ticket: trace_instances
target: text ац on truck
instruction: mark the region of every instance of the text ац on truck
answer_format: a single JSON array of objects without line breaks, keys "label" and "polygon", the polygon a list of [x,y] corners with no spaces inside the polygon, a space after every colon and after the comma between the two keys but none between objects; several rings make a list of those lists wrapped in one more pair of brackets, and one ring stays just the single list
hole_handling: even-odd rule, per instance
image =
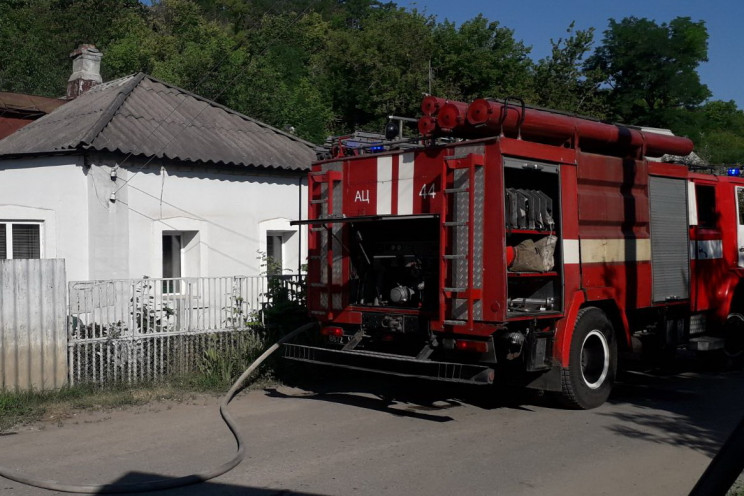
[{"label": "text \u0430\u0446 on truck", "polygon": [[680,347],[740,356],[744,345],[744,179],[700,172],[674,161],[693,152],[693,142],[664,130],[615,125],[526,106],[517,100],[476,100],[469,104],[428,96],[423,99],[419,143],[389,141],[367,147],[352,147],[340,139],[331,157],[315,162],[309,175],[309,214],[304,223],[309,231],[307,294],[309,311],[320,323],[321,345],[285,344],[284,356],[290,359],[397,375],[485,385],[505,377],[533,388],[558,392],[568,407],[589,409],[603,404],[611,392],[621,356],[665,357]]}]

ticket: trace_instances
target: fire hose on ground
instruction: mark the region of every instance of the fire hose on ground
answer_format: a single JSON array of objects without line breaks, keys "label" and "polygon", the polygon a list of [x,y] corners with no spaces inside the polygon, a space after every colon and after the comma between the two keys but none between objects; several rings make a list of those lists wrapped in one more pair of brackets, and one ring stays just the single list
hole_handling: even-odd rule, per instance
[{"label": "fire hose on ground", "polygon": [[221,417],[235,439],[237,447],[235,456],[225,463],[209,471],[173,478],[166,478],[127,484],[113,484],[79,485],[64,484],[49,480],[40,480],[16,474],[13,470],[5,467],[0,467],[0,476],[25,485],[57,491],[73,493],[98,494],[133,493],[172,489],[204,482],[224,474],[231,470],[241,463],[245,456],[245,443],[237,428],[235,422],[227,410],[227,406],[242,387],[247,378],[271,355],[279,349],[280,345],[313,328],[317,324],[311,323],[300,327],[284,336],[270,347],[250,365],[234,383],[230,389],[221,399],[219,409]]}]

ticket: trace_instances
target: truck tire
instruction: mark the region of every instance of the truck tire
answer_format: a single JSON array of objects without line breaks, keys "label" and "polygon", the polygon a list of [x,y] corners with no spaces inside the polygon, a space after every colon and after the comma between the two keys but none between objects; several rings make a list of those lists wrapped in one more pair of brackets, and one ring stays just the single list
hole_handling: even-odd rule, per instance
[{"label": "truck tire", "polygon": [[724,353],[735,367],[740,367],[744,361],[744,315],[738,312],[734,312],[728,315],[724,328]]},{"label": "truck tire", "polygon": [[569,367],[562,370],[562,400],[567,407],[579,409],[591,409],[602,405],[608,398],[614,383],[617,367],[617,345],[613,326],[603,311],[595,307],[587,307],[579,311],[574,328],[569,355]]}]

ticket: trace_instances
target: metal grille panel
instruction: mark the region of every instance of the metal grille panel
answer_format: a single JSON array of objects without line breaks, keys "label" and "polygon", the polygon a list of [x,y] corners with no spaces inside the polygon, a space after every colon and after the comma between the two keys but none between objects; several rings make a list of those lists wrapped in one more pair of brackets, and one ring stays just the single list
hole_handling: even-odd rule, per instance
[{"label": "metal grille panel", "polygon": [[[482,288],[483,245],[485,194],[485,168],[481,166],[476,166],[474,172],[474,184],[470,184],[470,171],[466,168],[453,170],[453,190],[463,190],[454,193],[452,220],[463,225],[454,226],[452,230],[454,237],[454,254],[464,257],[452,260],[453,272],[452,284],[458,288],[468,288],[468,276],[471,263],[473,272],[473,288]],[[453,299],[451,318],[458,320],[466,320],[468,316],[468,299]],[[473,302],[473,320],[482,320],[482,303],[479,299]],[[473,260],[467,260],[469,245],[469,232],[470,228],[474,229],[473,248]],[[465,148],[460,152],[482,154],[484,150],[480,147]],[[474,219],[469,219],[470,194],[474,194]]]},{"label": "metal grille panel", "polygon": [[[343,249],[341,241],[343,225],[342,223],[334,223],[332,228],[333,234],[332,244],[333,250],[332,274],[331,281],[339,286],[343,285],[342,276],[343,278]],[[343,209],[343,196],[342,183],[338,182],[333,184],[333,211],[332,213],[334,217],[342,217]],[[342,299],[339,293],[332,294],[332,304],[334,309],[338,310],[342,310]]]},{"label": "metal grille panel", "polygon": [[655,302],[689,297],[689,236],[687,215],[686,182],[681,179],[656,177],[651,176],[649,184],[649,197],[651,216],[650,222],[651,236],[651,251],[653,282],[653,298]]},{"label": "metal grille panel", "polygon": [[[464,191],[454,193],[455,196],[453,218],[456,222],[469,223],[468,214],[469,216],[469,194],[467,190],[469,186],[467,169],[454,170],[454,176],[453,189],[464,189]],[[455,287],[462,288],[467,287],[468,277],[468,260],[464,258],[454,260],[454,282]],[[468,225],[454,226],[455,240],[455,254],[466,256],[468,253]]]},{"label": "metal grille panel", "polygon": [[[485,167],[476,167],[475,171],[474,198],[474,216],[473,220],[474,230],[474,237],[473,284],[474,288],[482,288],[483,280],[482,274],[483,260],[484,228],[485,192]],[[475,320],[482,319],[482,301],[478,300],[474,302],[473,311]]]}]

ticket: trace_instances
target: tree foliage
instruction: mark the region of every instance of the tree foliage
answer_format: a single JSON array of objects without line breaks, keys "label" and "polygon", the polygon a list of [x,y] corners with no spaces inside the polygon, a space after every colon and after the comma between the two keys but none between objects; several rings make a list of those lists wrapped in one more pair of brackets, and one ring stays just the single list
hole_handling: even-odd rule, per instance
[{"label": "tree foliage", "polygon": [[487,19],[480,15],[456,27],[453,23],[446,21],[433,28],[434,49],[432,56],[433,83],[432,88],[434,94],[440,94],[451,99],[469,101],[476,98],[517,96],[531,100],[531,60],[529,56],[530,49],[521,42],[515,40],[513,31]]},{"label": "tree foliage", "polygon": [[536,103],[543,107],[565,110],[574,113],[596,117],[606,117],[607,111],[605,99],[598,89],[602,81],[602,73],[595,69],[584,70],[585,58],[590,51],[594,40],[594,29],[574,31],[573,22],[567,30],[568,37],[550,41],[552,49],[550,56],[540,60],[536,66],[534,75]]},{"label": "tree foliage", "polygon": [[337,114],[338,121],[334,126],[337,132],[362,127],[371,122],[373,129],[381,130],[386,116],[392,114],[413,115],[422,95],[426,91],[428,74],[428,55],[431,51],[430,19],[415,13],[411,14],[395,7],[384,7],[374,11],[350,27],[331,31],[326,52],[322,55],[325,61],[319,69],[320,82],[330,97]]},{"label": "tree foliage", "polygon": [[676,116],[676,121],[669,124],[680,134],[689,136],[696,143],[696,153],[702,157],[706,162],[714,164],[744,164],[744,111],[738,109],[734,101],[708,101],[702,106],[689,110],[680,111]]},{"label": "tree foliage", "polygon": [[678,17],[670,22],[659,25],[654,21],[643,18],[630,17],[618,22],[610,19],[609,29],[604,33],[603,43],[587,61],[587,69],[601,71],[609,88],[608,99],[614,117],[627,122],[640,122],[654,126],[663,126],[669,117],[667,113],[682,108],[695,108],[712,95],[706,86],[701,83],[696,69],[701,62],[707,61],[707,45],[708,35],[703,21],[694,22],[688,17]]},{"label": "tree foliage", "polygon": [[700,80],[696,68],[707,59],[708,34],[704,24],[683,16],[663,23],[634,17],[611,21],[598,44],[592,28],[582,30],[570,25],[562,39],[551,40],[550,55],[534,63],[528,48],[511,29],[480,15],[457,25],[392,3],[373,0],[182,0],[6,0],[0,3],[0,41],[7,48],[0,53],[0,90],[54,96],[63,95],[71,67],[68,54],[80,43],[94,43],[104,54],[101,71],[106,80],[142,71],[314,142],[322,142],[328,134],[344,134],[354,130],[381,131],[388,114],[416,116],[423,92],[463,101],[484,97],[517,97],[533,105],[634,124],[666,127],[694,139],[702,156],[714,162],[744,163],[744,115],[733,102],[710,101],[710,91]]},{"label": "tree foliage", "polygon": [[145,15],[146,8],[136,0],[8,0],[0,4],[0,42],[4,48],[0,54],[0,89],[55,97],[64,94],[71,67],[68,55],[80,44],[89,42],[104,47],[120,34],[119,26],[128,19]]}]

